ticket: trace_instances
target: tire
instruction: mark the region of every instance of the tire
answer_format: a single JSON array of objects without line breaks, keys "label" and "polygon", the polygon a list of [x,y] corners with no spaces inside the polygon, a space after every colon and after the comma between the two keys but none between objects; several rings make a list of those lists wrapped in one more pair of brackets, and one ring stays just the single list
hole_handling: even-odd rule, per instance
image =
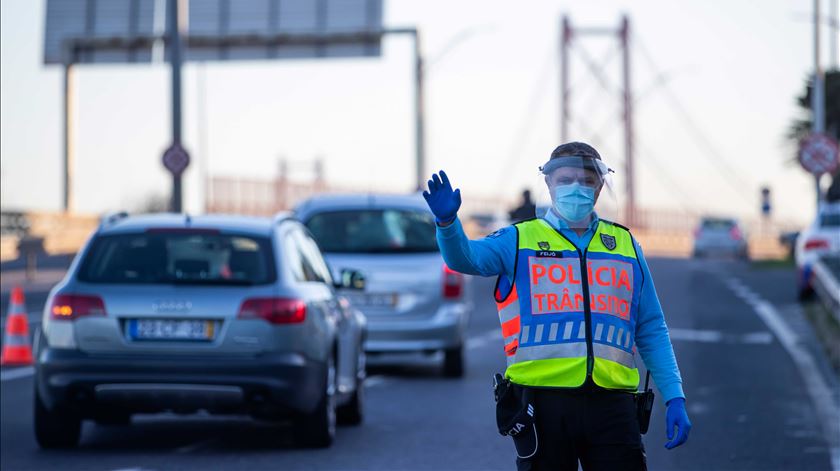
[{"label": "tire", "polygon": [[464,376],[464,361],[463,346],[457,346],[459,347],[444,350],[443,371],[443,376],[451,378],[459,378]]},{"label": "tire", "polygon": [[355,389],[351,399],[348,403],[337,408],[337,420],[339,424],[346,425],[358,425],[363,422],[364,414],[364,401],[365,397],[364,384],[364,379],[366,375],[365,356],[364,352],[360,352],[357,362],[356,381]]},{"label": "tire", "polygon": [[324,394],[313,412],[302,417],[299,423],[299,441],[303,446],[313,448],[327,448],[333,443],[336,431],[336,417],[335,394],[336,372],[334,355],[330,354],[327,362],[325,388]]},{"label": "tire", "polygon": [[359,425],[363,422],[364,412],[364,383],[358,380],[356,388],[351,399],[348,403],[337,408],[337,423],[344,425]]},{"label": "tire", "polygon": [[35,393],[34,416],[34,428],[36,439],[40,447],[45,449],[70,448],[77,446],[79,442],[81,433],[81,419],[68,411],[59,409],[52,411],[48,410],[37,392]]}]

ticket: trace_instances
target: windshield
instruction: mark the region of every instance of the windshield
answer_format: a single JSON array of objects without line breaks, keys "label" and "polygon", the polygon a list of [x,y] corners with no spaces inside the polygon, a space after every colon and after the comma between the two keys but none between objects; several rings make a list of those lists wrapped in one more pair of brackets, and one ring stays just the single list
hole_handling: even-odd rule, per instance
[{"label": "windshield", "polygon": [[413,253],[438,251],[435,235],[435,224],[433,215],[426,211],[395,209],[382,210],[349,210],[319,213],[311,217],[306,224],[318,243],[322,251],[332,253]]},{"label": "windshield", "polygon": [[729,231],[735,224],[734,220],[728,219],[714,219],[708,218],[702,220],[701,224],[702,230],[713,231]]},{"label": "windshield", "polygon": [[276,279],[269,239],[247,235],[235,235],[221,234],[215,231],[186,230],[153,230],[143,233],[108,235],[97,237],[83,260],[78,277],[81,281],[93,283],[226,285],[250,285],[271,283]]}]

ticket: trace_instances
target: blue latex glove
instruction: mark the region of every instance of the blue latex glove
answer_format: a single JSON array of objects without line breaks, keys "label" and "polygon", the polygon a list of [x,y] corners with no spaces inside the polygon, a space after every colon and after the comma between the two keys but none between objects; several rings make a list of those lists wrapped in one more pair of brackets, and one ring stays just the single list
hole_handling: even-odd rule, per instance
[{"label": "blue latex glove", "polygon": [[437,223],[448,223],[454,220],[461,203],[460,189],[453,190],[448,178],[442,169],[439,174],[433,174],[432,179],[428,181],[428,191],[423,191],[423,196],[435,217]]},{"label": "blue latex glove", "polygon": [[[665,444],[665,448],[672,449],[683,444],[687,441],[692,425],[687,414],[685,407],[685,398],[674,398],[667,402],[666,419],[666,434],[669,441]],[[677,428],[676,434],[673,430]]]}]

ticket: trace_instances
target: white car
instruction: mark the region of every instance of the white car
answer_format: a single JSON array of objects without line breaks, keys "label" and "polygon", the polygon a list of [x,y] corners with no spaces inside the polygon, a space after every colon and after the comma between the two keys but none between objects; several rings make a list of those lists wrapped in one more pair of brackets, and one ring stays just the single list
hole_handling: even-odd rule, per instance
[{"label": "white car", "polygon": [[300,203],[295,214],[309,229],[333,269],[351,268],[360,270],[365,280],[364,290],[342,294],[367,316],[367,337],[364,349],[370,353],[421,352],[443,352],[443,374],[449,377],[460,377],[464,375],[466,330],[472,309],[469,278],[448,268],[443,261],[436,242],[434,217],[419,193],[410,195],[359,194],[355,195],[321,195]]},{"label": "white car", "polygon": [[817,217],[811,225],[800,233],[795,246],[795,258],[797,269],[798,293],[801,300],[812,293],[812,274],[813,264],[821,257],[828,255],[840,255],[840,200],[829,203],[823,202],[819,208]]}]

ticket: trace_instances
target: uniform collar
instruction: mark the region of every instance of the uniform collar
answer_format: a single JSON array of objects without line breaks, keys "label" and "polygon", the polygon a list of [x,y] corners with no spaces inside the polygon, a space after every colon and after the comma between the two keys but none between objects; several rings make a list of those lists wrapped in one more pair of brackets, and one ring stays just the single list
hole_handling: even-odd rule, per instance
[{"label": "uniform collar", "polygon": [[[547,222],[554,228],[557,230],[565,230],[569,231],[572,230],[568,224],[563,218],[559,217],[553,209],[549,209],[543,218]],[[591,218],[586,231],[595,231],[599,222],[599,218],[596,212],[593,211],[590,217]]]}]

